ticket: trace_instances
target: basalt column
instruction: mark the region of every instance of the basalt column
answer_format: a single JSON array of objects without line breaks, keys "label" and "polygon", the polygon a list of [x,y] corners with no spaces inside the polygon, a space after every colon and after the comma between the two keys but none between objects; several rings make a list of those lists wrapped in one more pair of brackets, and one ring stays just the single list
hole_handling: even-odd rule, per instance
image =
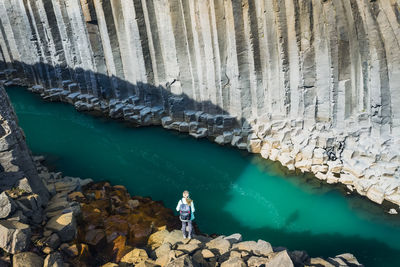
[{"label": "basalt column", "polygon": [[339,182],[379,203],[385,199],[400,205],[400,40],[400,0],[127,0],[0,0],[0,64],[5,78],[21,78],[51,99],[65,99],[81,109],[91,109],[95,106],[115,118],[119,117],[141,125],[156,124],[190,133],[196,137],[211,136],[220,144],[228,143],[260,154],[266,158],[279,161],[290,169],[297,169],[315,173],[317,178],[332,183]]}]

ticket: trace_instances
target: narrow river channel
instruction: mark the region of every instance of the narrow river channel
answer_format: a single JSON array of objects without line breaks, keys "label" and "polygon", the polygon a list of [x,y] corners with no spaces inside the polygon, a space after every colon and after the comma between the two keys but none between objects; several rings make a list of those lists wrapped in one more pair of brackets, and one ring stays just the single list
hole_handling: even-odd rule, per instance
[{"label": "narrow river channel", "polygon": [[220,146],[206,140],[197,140],[189,136],[157,127],[131,128],[122,123],[77,112],[70,104],[45,102],[35,95],[20,87],[13,87],[7,89],[19,119],[19,123],[26,135],[28,144],[33,153],[47,156],[49,164],[66,175],[99,180],[107,180],[114,184],[121,184],[127,187],[131,194],[149,196],[156,200],[162,200],[167,207],[174,209],[184,189],[189,189],[196,206],[196,221],[202,231],[209,233],[228,234],[240,232],[246,240],[255,239],[263,239],[271,242],[273,246],[283,246],[293,250],[305,250],[312,256],[332,256],[346,252],[353,253],[364,266],[400,266],[400,220],[398,216],[387,215],[380,207],[358,196],[345,196],[338,187],[321,184],[317,179],[303,175],[286,174],[277,164],[233,148]]}]

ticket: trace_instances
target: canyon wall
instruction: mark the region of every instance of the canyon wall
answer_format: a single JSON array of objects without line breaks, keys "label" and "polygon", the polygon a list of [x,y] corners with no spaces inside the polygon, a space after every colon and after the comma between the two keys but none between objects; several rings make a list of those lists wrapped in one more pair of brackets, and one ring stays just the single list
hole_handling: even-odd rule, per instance
[{"label": "canyon wall", "polygon": [[341,183],[380,204],[385,199],[400,206],[400,0],[135,0],[0,0],[0,58],[1,78],[10,82],[28,84],[45,98],[73,103],[79,110],[98,110],[114,118],[122,118],[139,125],[160,124],[167,128],[188,132],[195,137],[210,137],[220,144],[231,144],[280,162],[289,168],[315,173],[316,177],[329,183]]},{"label": "canyon wall", "polygon": [[[0,168],[0,193],[7,189],[21,187],[23,190],[33,192],[39,194],[43,203],[47,203],[49,196],[48,190],[44,185],[39,177],[29,149],[28,148],[25,141],[25,137],[23,132],[17,123],[17,118],[12,107],[4,88],[0,85]],[[3,209],[3,199],[0,205]]]}]

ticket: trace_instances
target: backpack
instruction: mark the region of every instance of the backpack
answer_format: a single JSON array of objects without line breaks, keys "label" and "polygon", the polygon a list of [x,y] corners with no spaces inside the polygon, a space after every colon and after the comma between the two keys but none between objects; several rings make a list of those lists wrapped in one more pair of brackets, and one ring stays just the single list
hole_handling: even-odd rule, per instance
[{"label": "backpack", "polygon": [[191,218],[191,209],[190,205],[182,203],[180,206],[180,220],[183,221],[189,221]]}]

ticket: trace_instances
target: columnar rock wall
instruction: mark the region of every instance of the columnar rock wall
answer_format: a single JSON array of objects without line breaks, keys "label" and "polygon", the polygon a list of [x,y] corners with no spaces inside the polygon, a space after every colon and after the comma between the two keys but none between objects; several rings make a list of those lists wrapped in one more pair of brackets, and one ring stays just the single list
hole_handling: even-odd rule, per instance
[{"label": "columnar rock wall", "polygon": [[21,180],[22,178],[22,183],[27,183],[29,187],[29,190],[25,188],[24,190],[33,192],[39,194],[42,202],[47,203],[49,195],[47,189],[42,182],[38,175],[36,168],[29,150],[25,142],[25,137],[21,129],[17,124],[17,118],[12,107],[4,88],[0,85],[0,169],[0,192],[6,189],[20,186]]},{"label": "columnar rock wall", "polygon": [[314,172],[317,178],[333,183],[340,182],[380,204],[384,199],[400,205],[400,15],[400,0],[144,0],[0,0],[0,58],[5,78],[13,73],[25,77],[30,85],[50,99],[61,99],[74,103],[80,109],[99,109],[113,117],[121,117],[139,124],[161,124],[165,127],[188,132],[197,137],[212,136],[219,143],[229,143],[249,150],[293,168]]}]

